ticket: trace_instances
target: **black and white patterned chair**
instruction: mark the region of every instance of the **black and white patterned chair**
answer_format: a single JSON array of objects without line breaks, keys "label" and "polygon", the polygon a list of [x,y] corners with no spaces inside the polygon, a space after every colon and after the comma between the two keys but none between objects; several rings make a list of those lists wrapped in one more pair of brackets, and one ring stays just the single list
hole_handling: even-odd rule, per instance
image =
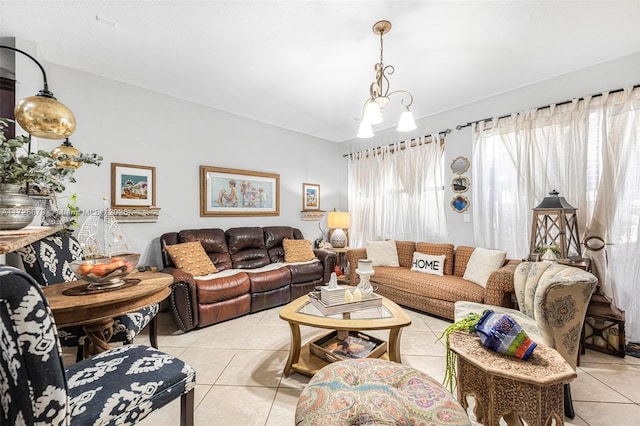
[{"label": "black and white patterned chair", "polygon": [[[48,237],[16,250],[22,260],[25,271],[30,275],[42,286],[75,280],[78,279],[69,265],[73,262],[83,260],[83,253],[80,243],[72,236],[54,236]],[[154,304],[142,309],[114,318],[114,333],[109,342],[122,342],[126,344],[132,343],[134,338],[149,324],[150,344],[157,349],[157,327],[156,316],[159,310],[159,304]],[[58,330],[60,340],[63,347],[78,347],[78,360],[82,359],[82,351],[85,334],[81,325],[80,326],[64,327]]]},{"label": "black and white patterned chair", "polygon": [[133,425],[153,411],[181,396],[181,425],[193,425],[195,370],[183,361],[150,347],[138,345],[126,345],[105,352],[74,364],[65,370],[62,360],[54,319],[40,287],[29,275],[13,267],[0,266],[0,388],[1,425]]}]

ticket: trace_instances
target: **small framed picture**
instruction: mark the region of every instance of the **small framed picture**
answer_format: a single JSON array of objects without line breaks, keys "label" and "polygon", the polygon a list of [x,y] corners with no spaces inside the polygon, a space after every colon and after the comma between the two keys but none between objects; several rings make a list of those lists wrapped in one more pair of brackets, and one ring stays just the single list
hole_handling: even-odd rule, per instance
[{"label": "small framed picture", "polygon": [[155,167],[117,163],[111,163],[111,208],[118,208],[141,207],[151,207],[156,205],[156,194],[155,189],[156,185],[155,172]]},{"label": "small framed picture", "polygon": [[303,211],[314,210],[320,210],[320,185],[316,184],[306,183],[302,183],[303,207]]}]

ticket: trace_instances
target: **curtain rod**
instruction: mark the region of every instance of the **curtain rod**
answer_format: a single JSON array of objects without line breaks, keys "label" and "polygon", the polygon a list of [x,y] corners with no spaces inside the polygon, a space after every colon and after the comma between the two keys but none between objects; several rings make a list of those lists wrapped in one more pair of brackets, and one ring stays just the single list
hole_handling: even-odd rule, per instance
[{"label": "curtain rod", "polygon": [[[493,120],[495,118],[487,118],[469,122],[463,125],[457,125],[455,130],[460,130],[473,124],[483,122],[487,123]],[[561,102],[553,104],[557,106],[568,104],[574,101],[573,99],[572,100],[568,100]],[[542,106],[536,108],[536,112],[551,107],[551,103],[550,105]],[[618,89],[614,90],[608,92],[609,94],[616,93],[626,90],[623,88]],[[509,117],[513,114],[506,114],[508,115],[499,116],[497,120]],[[591,95],[592,98],[601,96],[604,94],[602,93]],[[631,88],[634,89],[640,87],[640,85],[635,85]],[[584,97],[581,97],[576,100],[580,101],[584,100]]]},{"label": "curtain rod", "polygon": [[[414,138],[411,139],[407,141],[405,140],[398,142],[398,144],[405,144],[410,143],[412,148],[415,144],[416,139]],[[451,133],[452,131],[451,129],[447,129],[439,132],[436,134],[444,136],[447,134]],[[371,149],[374,150],[378,150],[382,148],[382,146],[377,146],[379,147],[371,148],[366,148],[359,151],[358,152],[365,150]],[[347,154],[343,154],[342,157],[348,157],[354,154],[355,153],[351,153]],[[423,138],[429,138],[434,136],[430,133],[429,135],[423,136]],[[395,145],[395,143],[391,143],[387,146],[391,147]],[[403,147],[401,147],[401,149],[406,149]]]}]

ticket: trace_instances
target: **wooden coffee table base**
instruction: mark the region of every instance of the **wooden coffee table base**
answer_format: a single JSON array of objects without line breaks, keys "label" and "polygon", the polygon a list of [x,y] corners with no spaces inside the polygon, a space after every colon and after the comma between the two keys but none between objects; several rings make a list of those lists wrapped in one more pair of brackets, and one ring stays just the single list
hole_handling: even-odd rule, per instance
[{"label": "wooden coffee table base", "polygon": [[[318,328],[337,331],[338,336],[346,337],[350,330],[356,331],[379,330],[389,330],[389,340],[387,344],[387,352],[380,357],[381,358],[401,363],[400,348],[400,343],[402,328],[411,324],[411,319],[403,309],[388,299],[383,298],[383,307],[388,315],[380,318],[354,318],[348,313],[344,313],[341,318],[313,315],[302,313],[302,309],[309,303],[308,295],[304,295],[285,306],[280,313],[280,318],[289,322],[291,334],[290,352],[284,370],[285,377],[295,371],[308,376],[314,376],[323,367],[330,363],[310,353],[309,343],[302,345],[300,328],[300,324]],[[321,337],[317,336],[313,340]]]},{"label": "wooden coffee table base", "polygon": [[110,344],[108,343],[113,335],[113,327],[114,323],[113,319],[108,318],[106,319],[82,326],[85,332],[87,337],[84,342],[83,354],[85,358],[104,352],[112,348]]}]

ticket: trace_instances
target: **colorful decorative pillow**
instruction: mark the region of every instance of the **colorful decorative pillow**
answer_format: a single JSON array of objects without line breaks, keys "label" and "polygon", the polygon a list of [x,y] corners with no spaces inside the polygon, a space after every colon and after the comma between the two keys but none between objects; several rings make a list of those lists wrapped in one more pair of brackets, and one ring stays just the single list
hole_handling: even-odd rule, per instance
[{"label": "colorful decorative pillow", "polygon": [[394,240],[388,240],[384,241],[367,241],[365,246],[366,248],[367,258],[373,262],[373,266],[382,266],[399,267],[398,254],[396,244]]},{"label": "colorful decorative pillow", "polygon": [[413,260],[411,270],[414,271],[431,274],[442,276],[444,275],[445,255],[436,256],[422,253],[418,252],[414,252],[413,256]]},{"label": "colorful decorative pillow", "polygon": [[491,250],[477,247],[474,250],[469,260],[463,277],[464,279],[486,287],[486,282],[491,274],[502,266],[506,257],[506,252],[499,250]]},{"label": "colorful decorative pillow", "polygon": [[176,267],[195,276],[202,276],[218,272],[215,266],[210,259],[199,241],[164,246],[169,255],[176,266]]},{"label": "colorful decorative pillow", "polygon": [[475,330],[484,346],[499,353],[515,357],[524,360],[528,359],[537,345],[537,344],[530,339],[527,334],[517,322],[507,314],[497,313],[492,310],[488,309],[483,314],[476,325]]},{"label": "colorful decorative pillow", "polygon": [[311,243],[309,240],[298,240],[285,238],[282,242],[285,255],[285,262],[289,263],[310,261],[317,259],[313,251]]}]

